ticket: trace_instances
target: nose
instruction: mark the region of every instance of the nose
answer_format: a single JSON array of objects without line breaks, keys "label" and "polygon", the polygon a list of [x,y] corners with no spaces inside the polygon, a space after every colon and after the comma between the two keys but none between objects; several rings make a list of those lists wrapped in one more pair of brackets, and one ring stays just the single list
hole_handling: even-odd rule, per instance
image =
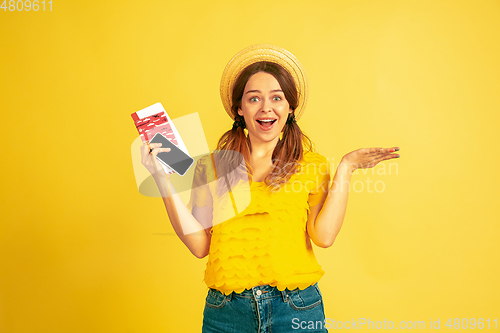
[{"label": "nose", "polygon": [[266,112],[268,111],[272,111],[272,107],[271,103],[268,99],[264,99],[262,106],[262,111]]}]

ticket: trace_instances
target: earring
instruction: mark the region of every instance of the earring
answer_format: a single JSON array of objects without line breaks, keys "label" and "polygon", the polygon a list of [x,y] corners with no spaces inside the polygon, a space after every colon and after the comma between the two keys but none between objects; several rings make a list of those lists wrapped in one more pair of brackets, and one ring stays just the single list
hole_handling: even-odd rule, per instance
[{"label": "earring", "polygon": [[244,128],[244,132],[245,136],[248,136],[248,129],[246,128]]},{"label": "earring", "polygon": [[283,130],[280,134],[280,136],[279,140],[281,141],[283,138]]}]

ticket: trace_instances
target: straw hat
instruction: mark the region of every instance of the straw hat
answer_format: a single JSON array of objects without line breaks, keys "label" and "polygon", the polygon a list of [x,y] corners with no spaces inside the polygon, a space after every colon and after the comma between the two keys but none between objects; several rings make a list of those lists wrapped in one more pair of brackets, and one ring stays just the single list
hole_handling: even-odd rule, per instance
[{"label": "straw hat", "polygon": [[231,104],[232,88],[238,77],[245,68],[254,63],[264,61],[276,63],[285,68],[292,76],[295,82],[296,87],[298,91],[298,105],[295,111],[295,119],[299,119],[303,112],[307,101],[308,93],[308,84],[305,72],[301,64],[293,54],[286,50],[277,46],[266,44],[257,44],[246,48],[235,55],[226,66],[221,79],[220,92],[223,105],[227,113],[232,119],[231,108]]}]

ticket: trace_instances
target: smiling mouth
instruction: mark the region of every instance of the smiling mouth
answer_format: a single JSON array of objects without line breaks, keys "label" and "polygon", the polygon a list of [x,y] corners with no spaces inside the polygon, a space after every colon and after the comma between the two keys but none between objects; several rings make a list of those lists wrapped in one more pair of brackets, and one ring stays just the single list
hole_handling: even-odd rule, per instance
[{"label": "smiling mouth", "polygon": [[270,119],[268,120],[257,120],[258,123],[263,126],[270,126],[275,123],[277,119]]}]

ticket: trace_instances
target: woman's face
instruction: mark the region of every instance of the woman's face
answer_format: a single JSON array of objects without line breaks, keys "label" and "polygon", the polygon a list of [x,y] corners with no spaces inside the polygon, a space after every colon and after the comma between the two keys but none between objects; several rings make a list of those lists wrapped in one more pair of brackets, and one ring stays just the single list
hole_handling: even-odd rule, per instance
[{"label": "woman's face", "polygon": [[285,125],[288,115],[292,111],[278,82],[271,74],[264,72],[259,72],[250,77],[244,89],[241,103],[241,107],[238,111],[239,115],[244,117],[250,140],[254,140],[268,142],[277,138]]}]

